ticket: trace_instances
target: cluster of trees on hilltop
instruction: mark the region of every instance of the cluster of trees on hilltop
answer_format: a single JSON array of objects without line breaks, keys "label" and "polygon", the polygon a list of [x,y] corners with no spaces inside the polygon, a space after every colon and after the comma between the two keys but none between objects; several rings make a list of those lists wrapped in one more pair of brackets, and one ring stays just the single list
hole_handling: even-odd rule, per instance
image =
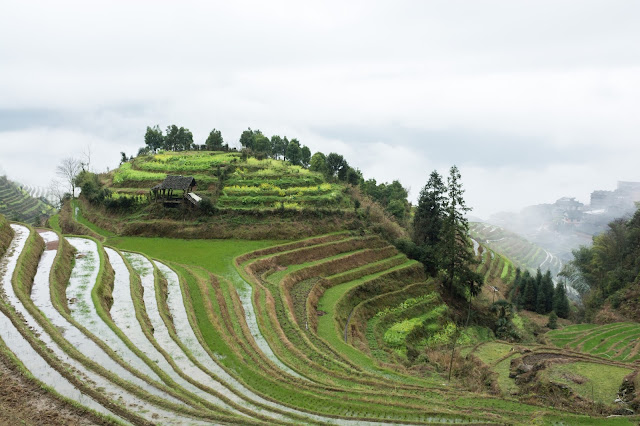
[{"label": "cluster of trees on hilltop", "polygon": [[[286,136],[275,135],[268,137],[259,130],[249,128],[240,135],[239,142],[245,154],[261,158],[270,158],[283,160],[295,165],[301,166],[323,174],[326,179],[341,181],[355,186],[359,186],[362,192],[377,202],[402,225],[407,225],[411,207],[408,201],[408,191],[396,180],[391,183],[377,183],[375,179],[365,180],[360,170],[353,168],[342,155],[333,152],[326,155],[321,152],[317,152],[312,155],[310,148],[301,144],[299,140],[295,138],[290,139]],[[173,125],[168,126],[164,134],[159,125],[146,128],[145,138],[145,147],[141,148],[138,155],[150,152],[155,152],[160,149],[174,151],[196,150],[229,151],[229,145],[225,143],[221,131],[214,128],[209,134],[204,144],[200,145],[193,142],[193,134],[187,129]],[[129,160],[123,152],[121,162]]]},{"label": "cluster of trees on hilltop", "polygon": [[558,283],[555,287],[549,270],[543,275],[539,268],[535,276],[531,275],[529,271],[522,273],[518,268],[516,272],[516,277],[510,292],[510,299],[519,309],[523,309],[542,314],[548,314],[554,311],[559,318],[568,318],[570,312],[569,303],[564,282]]},{"label": "cluster of trees on hilltop", "polygon": [[253,130],[250,128],[242,132],[239,141],[242,147],[257,157],[278,159],[282,159],[299,166],[309,167],[311,159],[311,151],[307,146],[301,145],[299,141],[295,138],[290,140],[285,136],[274,135],[270,138],[266,136],[259,130]]}]

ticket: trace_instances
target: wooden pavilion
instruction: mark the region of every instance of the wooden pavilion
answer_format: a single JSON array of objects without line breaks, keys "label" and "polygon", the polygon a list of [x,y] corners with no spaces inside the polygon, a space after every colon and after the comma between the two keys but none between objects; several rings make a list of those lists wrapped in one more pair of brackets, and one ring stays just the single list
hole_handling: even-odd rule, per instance
[{"label": "wooden pavilion", "polygon": [[176,206],[191,198],[189,195],[190,193],[196,185],[196,180],[191,176],[182,176],[168,175],[163,182],[151,188],[151,190],[153,197],[157,202],[162,201],[165,206],[170,207]]}]

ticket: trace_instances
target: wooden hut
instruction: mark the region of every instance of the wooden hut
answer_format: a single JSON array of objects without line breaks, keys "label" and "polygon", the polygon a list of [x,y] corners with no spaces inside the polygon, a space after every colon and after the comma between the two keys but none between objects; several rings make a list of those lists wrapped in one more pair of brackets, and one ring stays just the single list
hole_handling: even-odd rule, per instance
[{"label": "wooden hut", "polygon": [[151,191],[155,200],[163,202],[165,206],[174,206],[178,205],[186,200],[188,195],[196,185],[196,180],[191,176],[182,176],[168,175],[163,182],[151,188]]}]

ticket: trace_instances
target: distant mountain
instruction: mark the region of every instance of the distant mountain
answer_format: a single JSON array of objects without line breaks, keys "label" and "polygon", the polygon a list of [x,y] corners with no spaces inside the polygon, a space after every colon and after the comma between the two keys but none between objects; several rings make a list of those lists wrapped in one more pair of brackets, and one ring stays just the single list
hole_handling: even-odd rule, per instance
[{"label": "distant mountain", "polygon": [[524,237],[528,240],[544,248],[565,261],[572,260],[572,251],[582,245],[591,245],[592,237],[601,233],[607,229],[608,223],[617,218],[628,217],[635,211],[636,203],[640,202],[640,182],[618,182],[617,188],[612,191],[597,190],[592,192],[590,199],[590,203],[586,205],[570,197],[562,197],[552,204],[540,204],[527,207],[518,213],[512,213],[502,212],[494,215],[486,222],[503,227]]},{"label": "distant mountain", "polygon": [[35,198],[29,195],[29,191],[20,187],[20,185],[9,180],[5,175],[0,178],[0,214],[4,215],[10,220],[18,221],[32,224],[38,222],[40,218],[49,216],[56,211],[47,201],[45,197]]}]

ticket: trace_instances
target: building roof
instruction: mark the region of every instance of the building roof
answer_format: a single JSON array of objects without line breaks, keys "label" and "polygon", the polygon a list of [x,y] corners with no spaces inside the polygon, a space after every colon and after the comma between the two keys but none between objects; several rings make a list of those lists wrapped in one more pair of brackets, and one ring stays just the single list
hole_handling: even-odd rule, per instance
[{"label": "building roof", "polygon": [[152,188],[154,190],[166,189],[181,190],[186,190],[196,185],[195,179],[191,176],[182,176],[168,175],[163,182],[157,185]]}]

